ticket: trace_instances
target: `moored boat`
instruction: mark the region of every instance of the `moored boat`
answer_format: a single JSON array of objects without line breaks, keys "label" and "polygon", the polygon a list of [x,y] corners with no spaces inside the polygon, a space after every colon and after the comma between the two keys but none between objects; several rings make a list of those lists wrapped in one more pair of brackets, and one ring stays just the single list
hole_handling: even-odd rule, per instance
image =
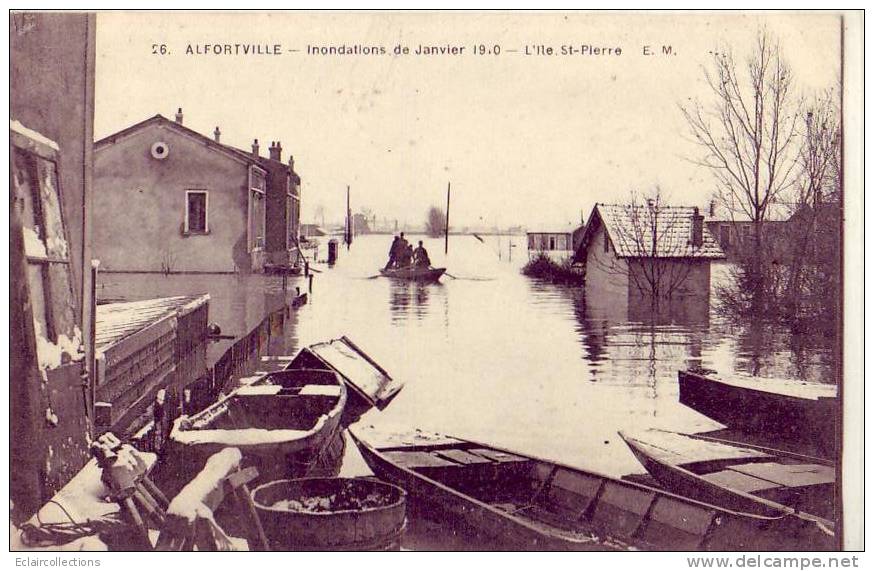
[{"label": "moored boat", "polygon": [[619,433],[646,470],[666,488],[676,493],[734,510],[770,517],[786,516],[813,522],[828,530],[834,529],[835,466],[826,460],[749,445],[741,445],[708,438],[654,429],[632,434]]},{"label": "moored boat", "polygon": [[824,452],[830,452],[835,447],[836,419],[838,409],[837,386],[803,381],[749,377],[717,377],[713,371],[685,370],[678,373],[681,403],[729,427],[744,430],[790,435],[794,438],[817,441]]},{"label": "moored boat", "polygon": [[337,373],[350,392],[343,423],[350,424],[366,411],[374,407],[382,411],[394,399],[403,387],[404,383],[395,379],[368,354],[348,337],[344,336],[325,342],[316,343],[304,348],[286,365],[286,369],[327,369]]},{"label": "moored boat", "polygon": [[261,481],[306,475],[338,433],[340,420],[347,400],[346,388],[334,371],[314,369],[300,369],[269,373],[250,384],[237,389],[202,411],[192,416],[183,416],[175,421],[167,443],[165,457],[175,459],[189,472],[198,470],[209,456],[226,447],[237,447],[242,452],[244,465],[258,467]]},{"label": "moored boat", "polygon": [[387,277],[398,279],[417,281],[438,281],[441,276],[445,273],[446,268],[420,267],[411,266],[411,267],[402,268],[380,269],[380,274]]},{"label": "moored boat", "polygon": [[780,515],[768,516],[739,512],[685,498],[669,492],[475,442],[420,431],[379,435],[349,430],[367,463],[376,475],[405,489],[413,500],[447,512],[512,549],[569,550],[654,549],[667,550],[833,550],[835,539],[814,522]]}]

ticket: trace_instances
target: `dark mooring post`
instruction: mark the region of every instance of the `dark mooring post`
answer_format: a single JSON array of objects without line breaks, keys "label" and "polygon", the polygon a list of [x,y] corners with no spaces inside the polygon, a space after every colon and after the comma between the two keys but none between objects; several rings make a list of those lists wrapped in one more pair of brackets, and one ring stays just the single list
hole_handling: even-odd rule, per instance
[{"label": "dark mooring post", "polygon": [[350,187],[351,186],[347,185],[347,204],[346,223],[345,242],[346,240],[347,251],[352,241],[352,218],[350,202]]},{"label": "dark mooring post", "polygon": [[451,181],[447,183],[447,205],[446,209],[445,230],[445,254],[448,254],[449,225],[449,215],[450,199]]}]

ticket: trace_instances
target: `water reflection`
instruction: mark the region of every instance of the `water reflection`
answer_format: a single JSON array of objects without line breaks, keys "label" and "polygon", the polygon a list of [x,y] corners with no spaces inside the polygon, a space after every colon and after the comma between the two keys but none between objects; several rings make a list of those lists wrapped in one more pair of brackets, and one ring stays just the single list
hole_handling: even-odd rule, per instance
[{"label": "water reflection", "polygon": [[[660,304],[656,312],[644,300],[599,298],[586,300],[582,290],[529,280],[518,271],[525,260],[498,258],[497,238],[452,237],[448,256],[441,241],[423,238],[434,263],[461,279],[444,276],[439,284],[424,284],[373,277],[384,261],[390,236],[361,236],[332,268],[319,263],[309,303],[290,313],[284,339],[271,339],[270,352],[289,355],[305,345],[347,334],[406,387],[386,410],[368,413],[363,421],[376,424],[394,424],[453,434],[616,475],[642,470],[639,464],[616,436],[617,430],[654,426],[687,432],[716,429],[720,426],[678,402],[677,369],[698,365],[727,374],[744,373],[830,381],[834,371],[832,340],[793,336],[777,326],[738,327],[720,320],[705,301],[690,299]],[[145,276],[109,274],[101,276],[101,296],[132,299],[192,293],[211,293],[210,320],[218,322],[226,334],[241,335],[259,323],[268,308],[277,306],[305,280],[289,280],[289,290],[283,293],[280,278],[269,276]],[[716,265],[711,280],[715,288],[726,268]],[[367,473],[360,465],[346,474]]]},{"label": "water reflection", "polygon": [[444,310],[444,318],[447,318],[448,297],[447,292],[442,283],[417,282],[404,280],[397,280],[391,279],[389,287],[389,308],[392,318],[392,323],[396,324],[408,319],[422,320],[427,317],[431,308],[437,304],[436,300],[432,301],[432,297],[439,299]]}]

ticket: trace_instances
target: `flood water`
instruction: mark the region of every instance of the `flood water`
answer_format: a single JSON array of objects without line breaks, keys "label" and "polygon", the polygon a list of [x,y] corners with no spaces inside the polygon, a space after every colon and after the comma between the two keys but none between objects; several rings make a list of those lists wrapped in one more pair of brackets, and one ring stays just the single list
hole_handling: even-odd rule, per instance
[{"label": "flood water", "polygon": [[[756,330],[731,326],[718,320],[707,303],[671,305],[654,317],[648,305],[628,307],[625,300],[585,300],[581,289],[545,284],[521,275],[520,268],[527,259],[524,236],[450,237],[450,254],[444,257],[442,240],[424,238],[434,266],[446,266],[449,274],[435,284],[415,284],[375,277],[386,258],[391,236],[358,236],[349,251],[342,245],[337,265],[318,264],[308,304],[293,312],[283,340],[270,349],[275,354],[292,354],[305,345],[347,334],[406,387],[386,410],[367,413],[361,423],[419,428],[481,441],[616,476],[643,470],[617,435],[618,430],[657,427],[687,432],[717,429],[721,426],[678,402],[677,369],[700,365],[724,374],[739,373],[832,382],[833,354],[829,340],[799,339],[778,328],[763,325]],[[260,322],[266,310],[278,305],[298,287],[307,292],[305,278],[289,278],[289,292],[282,292],[281,278],[273,276],[103,274],[97,297],[130,299],[194,293],[210,293],[210,320],[218,323],[225,334],[243,334]],[[367,469],[351,450],[343,469],[345,476],[363,473]],[[713,286],[726,276],[726,266],[713,265]],[[209,354],[214,360],[230,341],[214,345]],[[327,255],[323,243],[319,257]]]}]

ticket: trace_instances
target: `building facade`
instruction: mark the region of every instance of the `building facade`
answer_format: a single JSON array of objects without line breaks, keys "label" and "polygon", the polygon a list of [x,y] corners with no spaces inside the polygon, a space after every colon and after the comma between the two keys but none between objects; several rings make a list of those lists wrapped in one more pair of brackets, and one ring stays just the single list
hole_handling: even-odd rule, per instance
[{"label": "building facade", "polygon": [[529,259],[537,255],[543,254],[558,262],[573,256],[581,241],[585,228],[584,224],[577,227],[573,227],[531,230],[527,231],[527,244]]},{"label": "building facade", "polygon": [[269,158],[259,160],[259,164],[268,172],[266,227],[266,247],[267,263],[276,266],[295,266],[300,264],[300,218],[301,196],[300,189],[301,181],[299,176],[294,170],[294,158],[290,156],[287,164],[282,162],[282,146],[280,141],[270,143]]},{"label": "building facade", "polygon": [[221,144],[219,129],[211,139],[184,126],[181,108],[173,121],[158,115],[107,137],[95,143],[94,207],[95,218],[94,233],[95,255],[101,262],[101,271],[118,272],[204,273],[261,272],[266,260],[268,193],[271,171],[265,168],[256,138],[250,153]]},{"label": "building facade", "polygon": [[585,287],[587,299],[602,297],[615,298],[657,297],[661,298],[708,297],[710,289],[710,263],[725,257],[712,235],[704,229],[704,219],[694,207],[612,205],[596,204],[590,216],[575,259],[585,263],[586,271]]},{"label": "building facade", "polygon": [[11,521],[19,522],[29,517],[87,462],[90,407],[88,393],[93,353],[90,213],[94,106],[95,14],[17,12],[10,15],[10,259],[10,458],[16,468],[10,472]]}]

